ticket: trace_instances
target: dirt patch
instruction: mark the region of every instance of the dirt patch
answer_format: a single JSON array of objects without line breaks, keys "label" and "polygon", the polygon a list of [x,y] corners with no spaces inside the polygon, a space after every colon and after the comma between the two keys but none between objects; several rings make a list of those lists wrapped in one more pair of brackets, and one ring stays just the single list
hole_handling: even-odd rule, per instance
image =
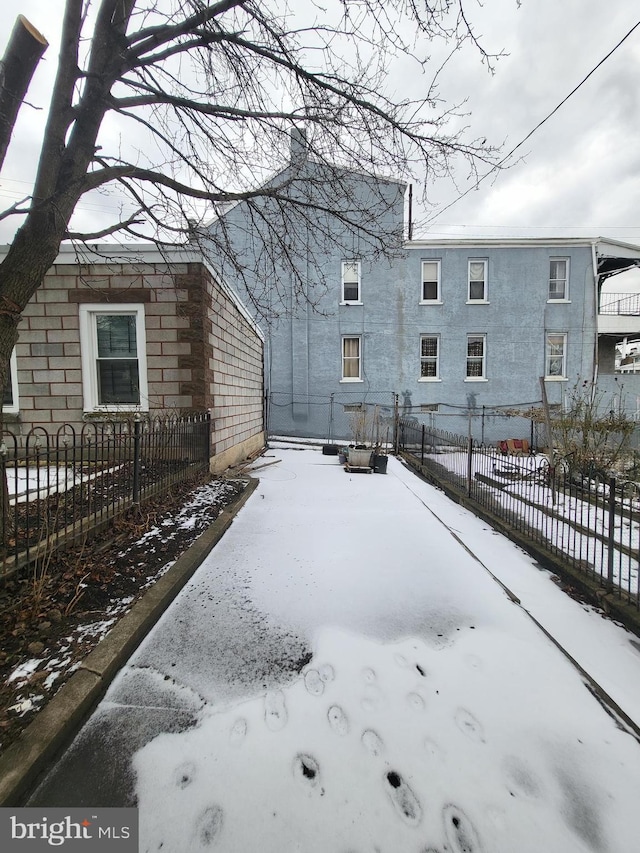
[{"label": "dirt patch", "polygon": [[0,753],[9,746],[55,694],[105,634],[132,605],[187,549],[245,487],[243,480],[213,479],[208,476],[199,482],[175,487],[171,493],[130,511],[99,536],[61,552],[55,552],[33,569],[0,584]]}]

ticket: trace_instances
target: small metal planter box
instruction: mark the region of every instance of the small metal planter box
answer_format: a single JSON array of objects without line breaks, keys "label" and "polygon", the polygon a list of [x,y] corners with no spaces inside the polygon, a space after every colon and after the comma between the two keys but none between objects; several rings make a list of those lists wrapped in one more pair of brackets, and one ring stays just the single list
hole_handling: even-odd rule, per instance
[{"label": "small metal planter box", "polygon": [[350,448],[345,466],[345,470],[349,471],[353,470],[366,471],[370,473],[373,471],[372,464],[372,459],[373,453],[371,449],[356,449]]}]

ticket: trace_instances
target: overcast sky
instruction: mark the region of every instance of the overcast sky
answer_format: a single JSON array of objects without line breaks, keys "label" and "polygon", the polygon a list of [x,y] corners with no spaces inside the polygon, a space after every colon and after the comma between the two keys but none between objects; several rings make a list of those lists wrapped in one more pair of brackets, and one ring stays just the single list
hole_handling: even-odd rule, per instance
[{"label": "overcast sky", "polygon": [[[488,179],[447,210],[438,212],[468,186],[463,170],[457,176],[458,188],[442,182],[428,190],[434,208],[417,210],[420,236],[438,236],[455,234],[493,236],[544,234],[608,236],[631,242],[640,242],[640,26],[567,103],[517,151],[521,158],[510,169]],[[640,19],[640,6],[627,0],[521,0],[484,0],[484,6],[468,0],[467,12],[487,51],[508,53],[496,63],[494,75],[488,73],[471,48],[458,55],[441,81],[440,94],[451,102],[465,101],[473,134],[509,151],[555,108]],[[63,0],[3,0],[0,24],[0,44],[3,51],[17,13],[22,13],[48,38],[50,45],[29,91],[28,101],[43,109],[47,106],[46,80],[55,68]],[[3,173],[0,192],[3,207],[28,194],[39,147],[38,114],[28,107],[23,112]],[[100,198],[82,203],[82,216],[98,216],[116,208],[115,200]],[[395,81],[399,94],[419,95],[419,78]],[[2,243],[10,239],[10,227],[5,223],[0,233]]]}]

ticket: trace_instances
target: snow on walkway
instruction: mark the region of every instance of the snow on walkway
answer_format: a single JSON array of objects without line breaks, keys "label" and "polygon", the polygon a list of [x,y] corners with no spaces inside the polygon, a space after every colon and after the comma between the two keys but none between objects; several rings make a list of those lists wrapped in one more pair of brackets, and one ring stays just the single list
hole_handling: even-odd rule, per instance
[{"label": "snow on walkway", "polygon": [[[133,660],[134,666],[150,660],[188,695],[204,699],[195,728],[155,737],[134,755],[141,823],[141,850],[306,853],[483,853],[567,853],[589,851],[617,853],[638,848],[633,816],[640,789],[640,745],[620,729],[590,693],[576,669],[427,507],[445,515],[463,541],[468,536],[493,574],[534,577],[521,583],[543,617],[545,595],[536,582],[548,583],[551,601],[561,594],[521,551],[413,476],[397,460],[389,459],[388,475],[345,474],[334,457],[323,457],[317,449],[273,449],[269,455],[282,461],[259,471],[260,485],[228,531]],[[206,637],[232,628],[219,624],[209,603],[219,594],[220,578],[233,575],[253,613],[285,635],[305,635],[314,653],[298,677],[262,689],[257,679],[229,690]],[[610,655],[620,656],[629,635],[609,622],[596,667]],[[605,621],[568,599],[581,638]],[[619,668],[640,682],[640,657],[631,645]],[[640,717],[633,688],[624,695],[627,713]],[[106,698],[115,701],[129,667]],[[263,651],[266,660],[273,652],[267,642]]]}]

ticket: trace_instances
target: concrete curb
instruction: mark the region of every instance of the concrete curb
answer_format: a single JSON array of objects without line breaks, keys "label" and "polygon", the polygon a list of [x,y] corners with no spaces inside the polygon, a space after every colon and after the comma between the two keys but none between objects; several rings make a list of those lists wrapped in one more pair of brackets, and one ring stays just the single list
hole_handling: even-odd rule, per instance
[{"label": "concrete curb", "polygon": [[0,758],[0,806],[19,806],[58,752],[70,742],[84,721],[104,695],[113,678],[224,534],[239,511],[258,487],[259,479],[251,479],[241,494],[223,510],[216,520],[118,622],[83,661],[78,669],[39,713],[34,720]]}]

